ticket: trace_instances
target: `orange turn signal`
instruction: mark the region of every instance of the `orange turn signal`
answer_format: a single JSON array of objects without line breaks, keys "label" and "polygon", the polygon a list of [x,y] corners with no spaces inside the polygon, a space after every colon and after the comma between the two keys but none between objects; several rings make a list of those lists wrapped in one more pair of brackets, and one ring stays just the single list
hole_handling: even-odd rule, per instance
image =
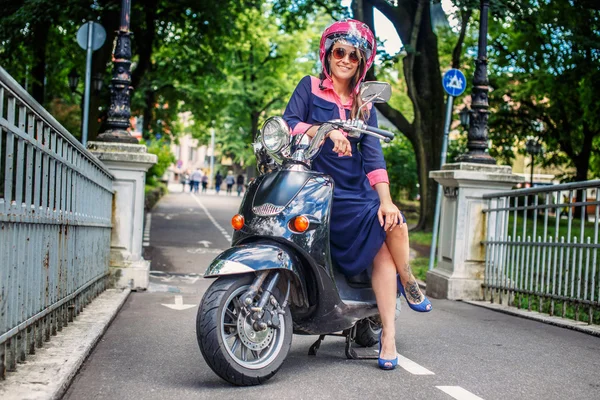
[{"label": "orange turn signal", "polygon": [[239,230],[244,226],[245,221],[243,216],[239,214],[237,214],[232,217],[231,224],[234,230],[238,231]]},{"label": "orange turn signal", "polygon": [[293,223],[294,229],[298,232],[305,232],[308,228],[310,223],[308,218],[305,216],[302,215],[295,217]]}]

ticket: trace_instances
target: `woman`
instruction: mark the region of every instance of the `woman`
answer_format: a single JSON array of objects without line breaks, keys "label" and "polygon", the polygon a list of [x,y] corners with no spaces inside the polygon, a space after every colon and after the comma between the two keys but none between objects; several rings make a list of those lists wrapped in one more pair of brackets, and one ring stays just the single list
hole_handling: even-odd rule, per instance
[{"label": "woman", "polygon": [[[332,130],[326,134],[320,154],[313,162],[313,169],[331,175],[335,182],[331,221],[331,256],[346,275],[356,275],[373,263],[372,284],[375,293],[383,327],[380,342],[379,366],[383,369],[394,369],[398,363],[395,342],[395,305],[398,286],[412,309],[423,312],[431,311],[431,303],[421,292],[408,264],[409,257],[408,234],[405,218],[392,201],[389,190],[389,182],[379,139],[364,134],[359,138],[351,138],[339,130]],[[369,106],[358,114],[360,104],[359,87],[375,57],[376,43],[373,34],[364,23],[354,20],[345,20],[334,23],[324,31],[320,44],[320,59],[323,67],[320,78],[305,76],[295,90],[284,113],[284,118],[292,129],[292,135],[305,133],[312,138],[321,124],[332,119],[362,118],[369,126],[377,126],[376,111]],[[396,273],[402,284],[397,284]]]}]

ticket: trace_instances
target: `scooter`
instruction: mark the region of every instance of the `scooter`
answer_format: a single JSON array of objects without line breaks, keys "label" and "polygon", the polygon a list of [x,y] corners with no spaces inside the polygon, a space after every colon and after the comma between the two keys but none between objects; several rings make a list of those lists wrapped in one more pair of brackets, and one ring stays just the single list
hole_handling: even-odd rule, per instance
[{"label": "scooter", "polygon": [[[381,329],[375,296],[371,287],[369,271],[350,277],[340,273],[330,255],[329,224],[334,182],[330,176],[309,169],[312,161],[318,154],[324,135],[332,129],[341,129],[356,137],[367,133],[387,142],[394,137],[393,133],[365,125],[361,120],[332,120],[320,126],[312,141],[304,134],[290,139],[290,129],[281,117],[272,117],[265,122],[260,132],[260,141],[254,147],[261,175],[249,183],[238,213],[232,219],[233,228],[232,247],[217,256],[205,272],[204,278],[216,278],[204,295],[197,314],[196,328],[199,347],[206,362],[217,375],[235,385],[254,385],[263,383],[276,373],[286,358],[290,348],[293,334],[319,335],[319,339],[309,348],[309,355],[316,355],[322,341],[326,335],[346,337],[345,355],[351,359],[378,358],[374,354],[362,355],[351,346],[355,343],[364,347],[371,347],[378,343]],[[391,96],[390,84],[382,82],[367,82],[360,87],[363,107],[370,103],[387,102]]]}]

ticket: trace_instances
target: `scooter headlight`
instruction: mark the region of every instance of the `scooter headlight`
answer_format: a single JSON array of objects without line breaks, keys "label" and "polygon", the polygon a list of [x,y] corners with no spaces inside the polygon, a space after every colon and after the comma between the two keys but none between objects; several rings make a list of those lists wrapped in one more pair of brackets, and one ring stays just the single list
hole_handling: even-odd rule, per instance
[{"label": "scooter headlight", "polygon": [[289,144],[290,138],[290,129],[286,122],[280,117],[271,117],[265,121],[261,130],[261,141],[265,149],[271,154],[275,153],[276,154],[280,152],[285,146]]}]

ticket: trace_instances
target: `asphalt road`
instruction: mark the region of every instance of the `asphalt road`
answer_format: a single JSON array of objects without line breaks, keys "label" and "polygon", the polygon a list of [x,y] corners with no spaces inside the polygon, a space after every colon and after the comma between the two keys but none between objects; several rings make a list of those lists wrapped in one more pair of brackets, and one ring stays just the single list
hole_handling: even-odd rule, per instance
[{"label": "asphalt road", "polygon": [[238,197],[174,193],[165,197],[151,215],[150,246],[146,248],[145,258],[152,260],[151,286],[147,292],[132,293],[126,303],[80,371],[64,398],[69,399],[210,399],[225,398],[262,399],[369,399],[373,398],[432,399],[600,399],[600,338],[503,314],[463,303],[443,300],[432,300],[434,310],[428,314],[418,314],[404,307],[397,323],[399,353],[403,356],[403,366],[393,371],[380,371],[375,360],[353,361],[345,359],[343,338],[326,338],[316,358],[307,356],[307,349],[317,337],[295,336],[288,358],[278,373],[263,386],[246,388],[233,387],[216,376],[203,360],[196,341],[195,322],[197,307],[205,290],[211,282],[200,277],[216,253],[228,247],[229,222],[239,205]]}]

